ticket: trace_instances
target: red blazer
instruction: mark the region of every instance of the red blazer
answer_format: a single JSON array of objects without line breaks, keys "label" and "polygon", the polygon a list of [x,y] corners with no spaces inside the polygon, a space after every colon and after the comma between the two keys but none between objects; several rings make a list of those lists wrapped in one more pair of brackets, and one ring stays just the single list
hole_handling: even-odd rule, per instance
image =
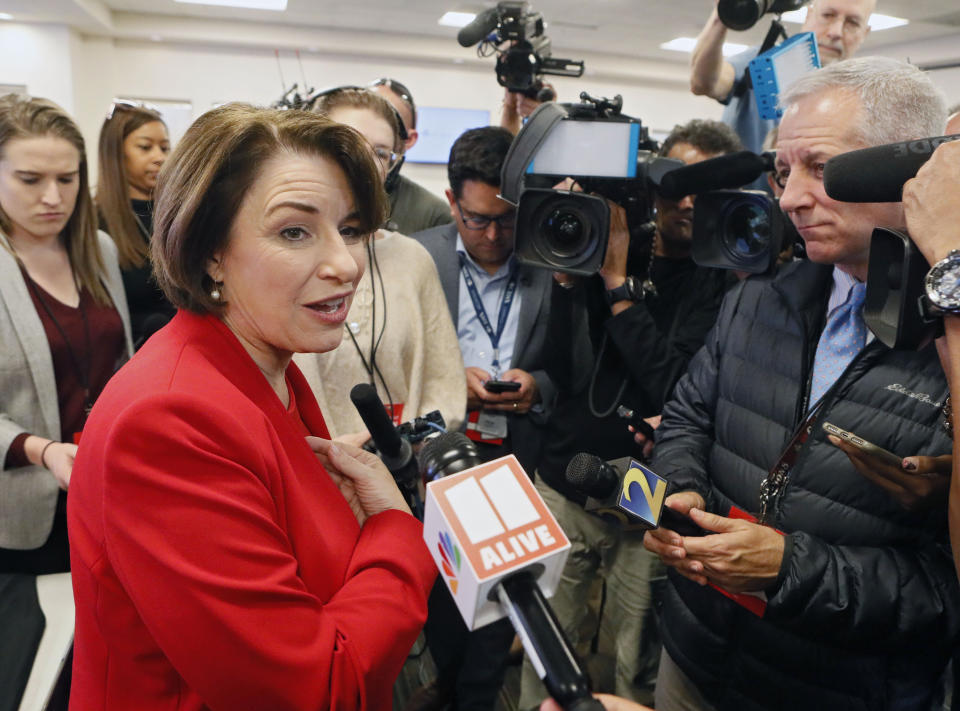
[{"label": "red blazer", "polygon": [[[233,334],[218,319],[181,312],[108,383],[88,421],[72,474],[68,515],[77,621],[70,711],[117,709],[204,709],[280,711],[286,709],[390,709],[393,682],[426,618],[426,600],[436,571],[422,538],[421,524],[410,515],[391,510],[369,518],[362,528],[277,396]],[[287,372],[302,418],[313,434],[328,436],[321,414],[300,371],[292,364]]]}]

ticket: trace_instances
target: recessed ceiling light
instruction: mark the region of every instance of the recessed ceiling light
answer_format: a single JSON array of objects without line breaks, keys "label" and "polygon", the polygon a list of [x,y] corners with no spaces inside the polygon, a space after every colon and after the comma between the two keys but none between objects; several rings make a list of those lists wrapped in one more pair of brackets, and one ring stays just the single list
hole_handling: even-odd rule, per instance
[{"label": "recessed ceiling light", "polygon": [[14,18],[12,14],[0,12],[0,20],[13,20]]},{"label": "recessed ceiling light", "polygon": [[219,6],[249,9],[257,9],[277,11],[285,11],[287,6],[287,0],[174,0],[175,2],[189,4]]},{"label": "recessed ceiling light", "polygon": [[[909,24],[909,20],[902,18],[877,13],[873,13],[870,17],[868,24],[872,30],[879,31]],[[804,7],[798,10],[783,13],[782,18],[784,21],[801,24],[805,21],[808,7]]]},{"label": "recessed ceiling light", "polygon": [[438,24],[446,26],[456,27],[460,28],[465,26],[475,19],[476,15],[475,13],[462,12],[447,12],[438,20]]},{"label": "recessed ceiling light", "polygon": [[[678,37],[668,42],[661,44],[659,48],[675,51],[691,53],[696,45],[696,38],[688,37]],[[731,56],[749,49],[748,45],[736,43],[724,43],[722,51],[724,56]]]}]

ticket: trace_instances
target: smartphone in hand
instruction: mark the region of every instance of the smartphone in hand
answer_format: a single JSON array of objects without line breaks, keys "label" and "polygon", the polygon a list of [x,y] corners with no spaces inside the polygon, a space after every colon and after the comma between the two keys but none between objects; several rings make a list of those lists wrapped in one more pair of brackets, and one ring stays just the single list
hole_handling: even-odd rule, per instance
[{"label": "smartphone in hand", "polygon": [[496,394],[507,392],[517,392],[523,385],[518,381],[509,381],[495,380],[491,379],[484,382],[484,387],[488,392]]},{"label": "smartphone in hand", "polygon": [[851,444],[861,451],[875,457],[890,465],[900,468],[902,464],[902,458],[887,450],[867,441],[853,433],[838,427],[828,422],[824,422],[822,426],[824,431],[837,437],[846,442]]},{"label": "smartphone in hand", "polygon": [[688,516],[680,513],[669,507],[664,505],[660,512],[659,526],[672,530],[682,536],[702,536],[707,535],[707,531],[699,526]]}]

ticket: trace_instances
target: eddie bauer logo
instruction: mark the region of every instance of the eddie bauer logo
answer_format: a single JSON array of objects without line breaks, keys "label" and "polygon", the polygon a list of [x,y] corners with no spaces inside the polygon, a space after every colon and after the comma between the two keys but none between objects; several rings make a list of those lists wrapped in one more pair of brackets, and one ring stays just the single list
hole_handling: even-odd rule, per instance
[{"label": "eddie bauer logo", "polygon": [[454,594],[457,592],[458,584],[457,575],[461,566],[461,554],[459,549],[448,534],[440,530],[439,535],[438,549],[441,555],[443,572],[447,576],[451,590]]},{"label": "eddie bauer logo", "polygon": [[932,406],[939,408],[943,406],[943,402],[934,401],[930,394],[912,391],[900,384],[897,383],[889,385],[884,389],[898,393]]}]

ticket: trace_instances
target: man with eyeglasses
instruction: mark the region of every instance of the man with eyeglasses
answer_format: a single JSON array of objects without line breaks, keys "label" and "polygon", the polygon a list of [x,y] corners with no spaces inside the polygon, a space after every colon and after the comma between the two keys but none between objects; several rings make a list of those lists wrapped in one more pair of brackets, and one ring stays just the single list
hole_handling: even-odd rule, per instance
[{"label": "man with eyeglasses", "polygon": [[[541,431],[554,396],[554,386],[542,366],[552,280],[550,272],[519,265],[513,256],[515,208],[498,197],[502,165],[513,138],[509,132],[497,126],[467,130],[453,145],[448,164],[449,188],[446,193],[454,223],[413,234],[434,258],[463,354],[468,388],[468,434],[486,461],[512,452],[531,476],[540,453]],[[438,670],[438,682],[431,687],[432,701],[422,698],[406,709],[443,708],[430,703],[450,702],[456,711],[492,709],[504,675],[507,652],[514,635],[510,623],[505,620],[468,634],[443,583],[439,584],[431,595],[426,633]],[[518,389],[500,392],[492,381],[506,381]]]},{"label": "man with eyeglasses", "polygon": [[[402,160],[392,165],[385,185],[390,202],[391,212],[387,228],[407,235],[436,226],[447,224],[451,221],[451,216],[443,199],[401,174]],[[416,129],[417,115],[416,106],[409,88],[394,79],[380,78],[370,84],[369,88],[389,101],[401,118],[406,132],[406,137],[403,151],[405,155],[416,143],[419,136]]]}]

